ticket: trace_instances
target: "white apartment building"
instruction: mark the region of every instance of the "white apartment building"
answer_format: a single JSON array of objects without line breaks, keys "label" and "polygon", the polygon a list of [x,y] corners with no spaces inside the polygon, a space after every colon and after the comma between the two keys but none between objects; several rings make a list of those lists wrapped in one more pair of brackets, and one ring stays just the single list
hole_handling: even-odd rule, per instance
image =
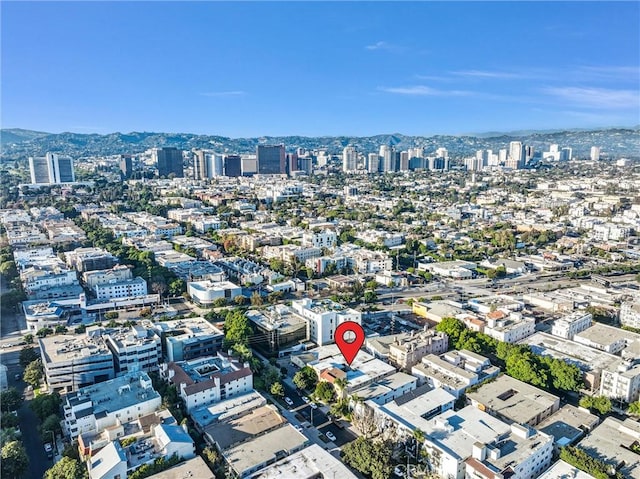
[{"label": "white apartment building", "polygon": [[118,265],[111,269],[105,270],[87,271],[82,274],[82,280],[87,287],[94,290],[97,285],[113,282],[119,282],[134,278],[133,277],[131,268],[125,265]]},{"label": "white apartment building", "polygon": [[118,298],[125,298],[138,297],[147,295],[147,281],[140,277],[136,277],[136,278],[119,281],[111,281],[107,283],[97,284],[94,289],[98,300],[106,300]]},{"label": "white apartment building", "polygon": [[603,370],[600,383],[600,394],[609,398],[622,401],[629,403],[637,401],[640,397],[640,363],[623,360],[619,360],[608,369]]},{"label": "white apartment building", "polygon": [[336,247],[338,237],[335,231],[330,229],[325,229],[320,231],[314,232],[307,232],[303,234],[303,245],[310,246],[316,248],[323,248],[332,249]]},{"label": "white apartment building", "polygon": [[298,246],[291,244],[287,245],[275,246],[264,246],[263,251],[263,256],[266,260],[273,259],[278,259],[286,263],[291,264],[296,260],[299,262],[304,264],[308,259],[320,257],[323,251],[319,248],[313,247]]},{"label": "white apartment building", "polygon": [[253,389],[253,375],[248,363],[243,364],[231,357],[218,352],[217,356],[210,356],[177,363],[161,364],[161,376],[176,386],[178,393],[184,401],[188,412],[200,407],[215,403],[232,397],[250,393]]},{"label": "white apartment building", "polygon": [[147,373],[138,372],[129,374],[101,383],[86,387],[65,396],[63,405],[65,433],[74,440],[81,434],[92,433],[99,434],[107,428],[135,420],[161,409],[162,397],[153,389],[152,382]]},{"label": "white apartment building", "polygon": [[563,338],[572,340],[575,335],[585,330],[591,326],[592,318],[592,314],[581,311],[576,311],[555,321],[554,322],[552,327],[551,334]]},{"label": "white apartment building", "polygon": [[386,231],[372,230],[368,230],[356,233],[356,238],[357,238],[367,243],[374,244],[380,244],[389,248],[401,245],[404,243],[404,235],[400,233],[391,233]]},{"label": "white apartment building", "polygon": [[627,326],[640,329],[640,300],[636,300],[635,302],[626,302],[622,303],[620,310],[620,321],[623,326]]},{"label": "white apartment building", "polygon": [[309,298],[305,298],[301,300],[293,301],[291,306],[292,310],[304,318],[309,322],[309,333],[310,340],[321,346],[328,344],[334,343],[334,337],[335,331],[338,325],[346,321],[353,321],[361,325],[361,313],[353,309],[345,307],[328,299],[324,300],[315,301]]},{"label": "white apartment building", "polygon": [[534,318],[523,317],[520,313],[511,312],[509,316],[503,319],[498,319],[488,318],[484,329],[484,333],[493,338],[499,341],[510,343],[515,343],[535,333],[535,322]]}]

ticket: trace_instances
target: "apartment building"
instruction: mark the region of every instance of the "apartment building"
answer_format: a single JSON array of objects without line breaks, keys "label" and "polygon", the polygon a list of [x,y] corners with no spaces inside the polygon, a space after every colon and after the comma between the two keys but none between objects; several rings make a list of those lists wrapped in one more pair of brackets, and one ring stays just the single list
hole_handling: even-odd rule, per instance
[{"label": "apartment building", "polygon": [[142,277],[131,278],[119,281],[112,280],[106,283],[97,284],[94,289],[98,300],[107,300],[119,298],[131,298],[135,297],[146,296],[148,292],[146,279],[145,281]]},{"label": "apartment building", "polygon": [[338,325],[346,321],[354,321],[361,325],[361,313],[353,309],[345,307],[328,299],[315,301],[309,298],[305,298],[301,300],[296,300],[292,302],[291,309],[309,322],[309,339],[320,346],[333,343],[335,331]]},{"label": "apartment building", "polygon": [[426,329],[416,333],[412,331],[410,335],[399,339],[390,345],[388,358],[391,364],[402,370],[409,370],[415,365],[422,360],[424,356],[431,354],[437,355],[446,352],[448,348],[448,336],[443,333]]},{"label": "apartment building", "polygon": [[555,321],[552,326],[551,334],[563,338],[572,340],[575,335],[584,331],[591,326],[592,320],[592,314],[581,311],[576,311]]},{"label": "apartment building", "polygon": [[66,434],[74,439],[81,434],[93,433],[98,434],[107,428],[139,418],[152,413],[160,408],[162,400],[160,395],[153,388],[151,380],[146,372],[135,372],[101,383],[82,388],[64,397],[63,407],[64,415],[64,426]]},{"label": "apartment building", "polygon": [[230,356],[218,352],[217,356],[210,356],[192,360],[166,364],[161,365],[161,375],[177,387],[178,393],[184,401],[188,412],[199,407],[232,397],[248,393],[253,389],[253,377],[248,363],[242,364]]},{"label": "apartment building", "polygon": [[214,355],[221,349],[224,336],[223,332],[202,317],[156,322],[153,327],[161,338],[163,352],[166,362],[186,361],[201,357]]}]

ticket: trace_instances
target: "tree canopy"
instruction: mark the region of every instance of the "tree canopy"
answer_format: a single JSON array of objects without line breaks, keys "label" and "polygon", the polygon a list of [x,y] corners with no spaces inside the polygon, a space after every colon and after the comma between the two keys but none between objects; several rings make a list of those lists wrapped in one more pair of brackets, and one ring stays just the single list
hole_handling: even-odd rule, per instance
[{"label": "tree canopy", "polygon": [[88,471],[84,464],[75,459],[65,456],[63,456],[61,460],[54,464],[51,468],[46,471],[43,479],[86,479],[88,476]]},{"label": "tree canopy", "polygon": [[12,441],[6,443],[2,448],[0,453],[1,457],[1,476],[8,478],[21,478],[27,470],[29,461],[24,447],[20,441]]},{"label": "tree canopy", "polygon": [[344,446],[342,450],[342,458],[345,463],[364,474],[369,476],[373,479],[388,479],[391,475],[393,468],[391,460],[393,446],[389,441],[375,441],[360,436],[356,440]]}]

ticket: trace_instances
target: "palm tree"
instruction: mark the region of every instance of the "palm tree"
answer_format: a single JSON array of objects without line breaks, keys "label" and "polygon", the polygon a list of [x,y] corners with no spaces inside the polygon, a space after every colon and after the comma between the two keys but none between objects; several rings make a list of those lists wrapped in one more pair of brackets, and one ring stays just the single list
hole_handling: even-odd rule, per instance
[{"label": "palm tree", "polygon": [[337,394],[340,400],[342,400],[344,396],[344,392],[345,390],[348,386],[348,380],[345,378],[336,378],[334,382],[335,383],[333,383],[337,390]]}]

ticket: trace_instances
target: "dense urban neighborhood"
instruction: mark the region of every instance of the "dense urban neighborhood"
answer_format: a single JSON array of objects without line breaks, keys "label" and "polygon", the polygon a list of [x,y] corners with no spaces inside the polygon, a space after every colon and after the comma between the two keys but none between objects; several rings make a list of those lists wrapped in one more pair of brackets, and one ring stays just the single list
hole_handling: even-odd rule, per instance
[{"label": "dense urban neighborhood", "polygon": [[[2,476],[7,478],[134,479],[312,478],[575,479],[640,478],[640,137],[637,130],[573,132],[552,136],[566,142],[542,144],[541,136],[475,138],[453,148],[436,137],[418,143],[413,137],[298,139],[292,142],[198,138],[170,145],[136,134],[84,139],[82,146],[63,136],[3,130],[3,155],[0,163],[1,291],[0,383]],[[360,324],[366,340],[352,363],[345,360],[336,343],[336,328],[347,321]]]}]

